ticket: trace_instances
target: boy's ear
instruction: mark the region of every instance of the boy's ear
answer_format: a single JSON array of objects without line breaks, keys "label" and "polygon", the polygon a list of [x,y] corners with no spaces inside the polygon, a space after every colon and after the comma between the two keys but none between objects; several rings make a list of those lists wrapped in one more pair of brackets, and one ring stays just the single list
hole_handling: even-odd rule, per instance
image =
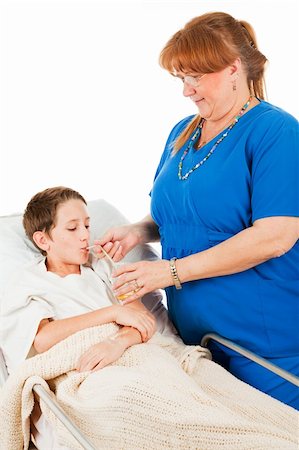
[{"label": "boy's ear", "polygon": [[49,247],[48,239],[45,232],[43,231],[35,231],[33,235],[33,239],[36,245],[42,250],[46,252],[48,251]]}]

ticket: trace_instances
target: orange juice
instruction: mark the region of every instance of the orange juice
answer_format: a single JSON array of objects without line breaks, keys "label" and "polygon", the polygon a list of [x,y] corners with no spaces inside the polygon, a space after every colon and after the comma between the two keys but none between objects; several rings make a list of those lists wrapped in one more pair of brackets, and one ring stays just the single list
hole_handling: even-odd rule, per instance
[{"label": "orange juice", "polygon": [[117,298],[120,302],[121,301],[127,298],[132,295],[137,291],[134,290],[132,291],[131,291],[125,294],[118,295]]}]

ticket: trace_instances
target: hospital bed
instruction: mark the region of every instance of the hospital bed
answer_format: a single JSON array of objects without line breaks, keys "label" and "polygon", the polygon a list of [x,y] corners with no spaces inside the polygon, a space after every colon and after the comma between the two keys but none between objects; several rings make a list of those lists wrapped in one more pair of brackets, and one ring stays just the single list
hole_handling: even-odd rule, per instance
[{"label": "hospital bed", "polygon": [[[22,214],[13,215],[0,217],[0,307],[6,281],[13,272],[23,265],[40,257],[40,253],[26,237],[22,225]],[[100,199],[88,202],[88,207],[91,218],[91,241],[100,236],[110,227],[128,223],[127,219],[115,208],[104,200]],[[205,335],[201,342],[201,346],[207,346],[209,341],[213,340],[250,359],[299,387],[299,378],[280,368],[242,347],[214,333]],[[74,423],[70,419],[53,397],[49,395],[41,385],[36,384],[32,387],[36,397],[41,399],[64,425],[85,450],[95,450],[93,446]],[[174,331],[169,323],[167,312],[163,304],[162,294],[147,294],[143,300],[145,304],[156,316],[158,323],[158,328],[162,333]],[[143,245],[133,250],[127,258],[128,261],[136,261],[141,259],[154,260],[159,256],[151,246]],[[0,340],[0,387],[4,384],[8,376],[3,355],[1,351],[1,337]],[[30,449],[36,448],[32,442]],[[43,436],[43,440],[47,440],[47,436]]]}]

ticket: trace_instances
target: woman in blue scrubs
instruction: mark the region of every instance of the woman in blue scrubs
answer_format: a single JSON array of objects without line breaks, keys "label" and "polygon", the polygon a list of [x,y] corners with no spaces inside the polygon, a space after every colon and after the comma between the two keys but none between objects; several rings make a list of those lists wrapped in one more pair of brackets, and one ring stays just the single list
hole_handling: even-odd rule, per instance
[{"label": "woman in blue scrubs", "polygon": [[[299,375],[299,175],[298,123],[294,116],[264,101],[263,78],[266,58],[257,48],[254,32],[247,22],[236,20],[226,13],[209,13],[192,20],[168,41],[161,53],[160,65],[182,81],[183,94],[194,102],[199,114],[182,119],[171,131],[158,167],[152,191],[151,214],[140,222],[109,230],[100,242],[115,260],[119,260],[138,244],[160,239],[162,247],[162,261],[128,264],[117,271],[118,281],[114,284],[120,295],[131,289],[126,283],[133,280],[139,292],[126,299],[129,302],[157,288],[165,288],[170,316],[185,344],[198,344],[207,332],[214,332],[241,345],[294,374]],[[299,409],[299,393],[296,387],[250,361],[219,345],[213,345],[211,349],[214,359],[239,378],[287,404]]]}]

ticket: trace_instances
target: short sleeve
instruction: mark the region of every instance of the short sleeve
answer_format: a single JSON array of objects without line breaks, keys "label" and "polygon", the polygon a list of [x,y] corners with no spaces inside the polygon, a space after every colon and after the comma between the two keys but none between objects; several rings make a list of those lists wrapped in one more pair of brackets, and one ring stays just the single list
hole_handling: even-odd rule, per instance
[{"label": "short sleeve", "polygon": [[262,218],[274,216],[299,216],[299,128],[298,121],[293,117],[286,113],[277,114],[273,115],[266,128],[260,129],[256,128],[256,139],[260,139],[255,147],[252,162],[252,183],[251,190],[252,194],[251,198],[252,206],[252,221]]},{"label": "short sleeve", "polygon": [[52,318],[54,314],[51,306],[43,297],[28,295],[26,287],[21,283],[14,282],[8,285],[3,297],[1,305],[1,345],[9,373],[13,370],[29,356],[33,356],[34,352],[32,345],[41,320],[48,318]]}]

